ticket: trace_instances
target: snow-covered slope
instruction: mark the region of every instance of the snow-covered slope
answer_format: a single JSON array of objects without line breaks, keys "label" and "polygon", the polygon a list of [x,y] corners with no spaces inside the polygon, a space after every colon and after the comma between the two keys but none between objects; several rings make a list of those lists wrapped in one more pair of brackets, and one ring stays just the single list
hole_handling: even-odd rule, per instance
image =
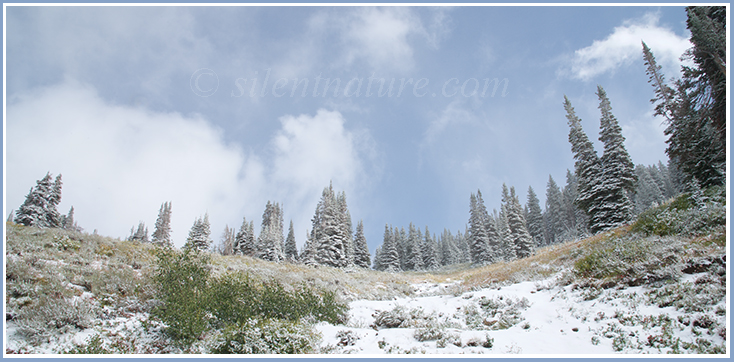
[{"label": "snow-covered slope", "polygon": [[[503,287],[479,290],[458,295],[432,295],[450,284],[416,284],[417,293],[414,297],[383,301],[358,300],[350,303],[350,323],[346,326],[337,326],[321,323],[316,328],[323,333],[323,344],[336,346],[337,352],[368,354],[401,353],[454,354],[459,353],[552,355],[561,354],[585,354],[694,352],[701,348],[710,352],[716,345],[724,349],[725,304],[723,300],[708,311],[688,313],[671,306],[661,308],[654,304],[649,287],[634,287],[591,291],[571,285],[562,286],[558,275],[539,282],[523,282]],[[392,315],[391,321],[399,326],[376,325],[376,318]],[[706,273],[688,276],[682,283],[692,283],[707,278]],[[705,325],[709,318],[711,325],[719,325],[718,329]]]}]

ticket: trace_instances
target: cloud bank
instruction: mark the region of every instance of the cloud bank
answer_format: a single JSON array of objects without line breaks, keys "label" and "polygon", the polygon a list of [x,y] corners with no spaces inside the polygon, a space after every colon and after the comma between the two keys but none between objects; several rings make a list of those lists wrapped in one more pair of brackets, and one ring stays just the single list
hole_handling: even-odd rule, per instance
[{"label": "cloud bank", "polygon": [[104,235],[126,237],[130,227],[143,220],[152,230],[161,202],[173,201],[172,229],[175,245],[182,245],[195,218],[208,212],[212,223],[212,236],[217,242],[225,224],[239,228],[243,215],[258,224],[266,200],[284,203],[287,219],[294,219],[300,244],[322,189],[332,180],[338,189],[353,190],[364,181],[365,168],[370,166],[369,134],[348,130],[341,113],[319,110],[315,115],[285,116],[281,118],[282,127],[271,139],[269,152],[257,154],[225,141],[221,130],[200,116],[155,112],[139,107],[118,106],[103,101],[92,87],[72,81],[34,91],[12,101],[7,110],[6,159],[6,213],[20,205],[31,186],[47,172],[63,174],[64,188],[60,212],[65,213],[73,204],[76,218],[90,233],[94,228]]},{"label": "cloud bank", "polygon": [[659,15],[652,13],[648,13],[641,19],[626,21],[623,25],[614,28],[613,32],[603,40],[595,40],[590,46],[574,51],[570,72],[572,77],[586,81],[604,73],[612,72],[621,67],[642,60],[642,46],[640,42],[644,41],[653,51],[658,61],[668,74],[678,73],[681,63],[679,59],[687,49],[692,46],[688,39],[679,36],[669,29],[658,25]]}]

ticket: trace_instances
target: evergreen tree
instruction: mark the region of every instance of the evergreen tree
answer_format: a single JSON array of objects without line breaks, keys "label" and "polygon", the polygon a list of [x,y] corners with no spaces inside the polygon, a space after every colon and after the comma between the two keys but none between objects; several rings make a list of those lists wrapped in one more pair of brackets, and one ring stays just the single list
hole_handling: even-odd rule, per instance
[{"label": "evergreen tree", "polygon": [[405,250],[406,256],[405,266],[404,270],[419,270],[423,269],[423,260],[421,250],[421,238],[420,231],[416,228],[412,222],[409,225],[406,248]]},{"label": "evergreen tree", "polygon": [[594,147],[581,127],[581,120],[577,117],[569,99],[565,97],[564,107],[567,113],[568,123],[570,127],[569,138],[574,156],[575,162],[575,174],[577,178],[578,194],[574,203],[588,215],[589,219],[589,229],[593,233],[603,230],[607,225],[606,221],[602,218],[607,215],[600,213],[600,205],[602,198],[600,194],[599,179],[602,175],[602,167]]},{"label": "evergreen tree", "polygon": [[226,224],[225,228],[222,234],[220,244],[215,251],[222,255],[228,256],[229,255],[234,255],[235,250],[234,247],[236,237],[234,229],[230,229]]},{"label": "evergreen tree", "polygon": [[78,226],[74,218],[74,207],[72,206],[69,211],[67,215],[63,217],[63,225],[62,227],[67,230],[79,232],[83,230]]},{"label": "evergreen tree", "polygon": [[256,255],[261,259],[276,262],[282,261],[285,257],[283,251],[284,238],[283,237],[283,212],[279,204],[268,201],[263,216],[263,220],[261,226],[261,232],[258,239],[257,246],[258,250]]},{"label": "evergreen tree", "polygon": [[455,240],[457,248],[459,251],[459,258],[458,263],[467,263],[471,262],[471,259],[469,250],[469,246],[466,240],[465,236],[467,233],[462,234],[461,231],[457,231],[457,233],[455,236]]},{"label": "evergreen tree", "polygon": [[382,271],[386,268],[385,267],[382,261],[382,248],[383,247],[379,246],[376,248],[375,255],[373,265],[373,269],[378,271]]},{"label": "evergreen tree", "polygon": [[204,216],[196,219],[190,231],[183,248],[201,251],[207,250],[213,242],[211,238],[211,230],[207,212]]},{"label": "evergreen tree", "polygon": [[510,228],[512,243],[515,249],[515,255],[519,258],[525,258],[530,256],[534,251],[534,245],[532,237],[528,231],[526,223],[523,214],[523,209],[515,193],[514,187],[510,187],[510,194],[506,206],[508,222]]},{"label": "evergreen tree", "polygon": [[48,172],[45,177],[38,181],[35,187],[31,189],[24,202],[16,213],[14,222],[21,225],[40,227],[47,227],[52,228],[61,226],[61,217],[57,210],[58,204],[61,198],[61,175],[57,175],[56,182],[52,183],[52,175]]},{"label": "evergreen tree", "polygon": [[235,253],[239,255],[255,256],[257,250],[255,241],[254,230],[254,224],[251,220],[248,224],[246,217],[243,217],[243,221],[241,226],[235,237],[235,243],[234,245]]},{"label": "evergreen tree", "polygon": [[444,229],[440,239],[440,245],[439,243],[440,253],[440,259],[441,265],[447,266],[448,265],[456,264],[460,262],[460,252],[455,242],[455,238],[448,229]]},{"label": "evergreen tree", "polygon": [[603,88],[598,85],[597,92],[600,103],[601,118],[600,122],[601,128],[599,140],[604,144],[604,151],[600,161],[602,168],[602,175],[599,179],[598,188],[598,211],[600,224],[596,225],[601,231],[627,224],[632,220],[633,208],[630,198],[634,191],[637,179],[631,159],[624,145],[624,138],[618,122],[611,112],[611,104]]},{"label": "evergreen tree", "polygon": [[435,242],[435,237],[432,237],[427,226],[426,227],[424,237],[424,241],[421,247],[422,251],[424,270],[434,270],[440,268],[440,263],[438,257],[438,249],[436,240]]},{"label": "evergreen tree", "polygon": [[313,240],[315,249],[314,260],[318,264],[336,267],[346,267],[348,263],[351,233],[348,234],[344,224],[345,217],[342,213],[339,203],[334,193],[331,183],[322,193],[322,198],[317,207],[317,212],[314,218],[315,222],[314,229],[315,231]]},{"label": "evergreen tree", "polygon": [[[652,177],[649,169],[643,165],[638,165],[635,170],[638,178],[638,183],[635,198],[635,213],[639,214],[652,207],[658,206],[660,204],[664,201],[663,195],[658,185]],[[653,166],[652,170],[656,170]]]},{"label": "evergreen tree", "polygon": [[137,229],[134,227],[131,228],[131,234],[128,238],[127,240],[130,241],[148,242],[148,230],[144,222],[140,221],[138,226]]},{"label": "evergreen tree", "polygon": [[171,235],[172,230],[170,225],[171,221],[171,202],[164,202],[161,206],[155,225],[155,228],[151,238],[152,243],[162,246],[169,247],[173,246]]},{"label": "evergreen tree", "polygon": [[386,224],[383,243],[380,253],[380,260],[379,262],[383,270],[390,272],[400,272],[400,259],[398,253],[394,232],[393,234],[391,227]]},{"label": "evergreen tree", "polygon": [[564,205],[562,193],[553,178],[549,174],[549,179],[546,190],[546,201],[545,206],[546,208],[544,217],[546,233],[546,244],[554,244],[561,241],[560,238],[564,228]]},{"label": "evergreen tree", "polygon": [[371,263],[370,254],[365,236],[364,235],[364,229],[362,220],[360,220],[357,225],[356,232],[354,239],[354,264],[359,267],[364,268],[369,268]]},{"label": "evergreen tree", "polygon": [[291,219],[288,234],[285,241],[285,249],[284,251],[285,255],[285,259],[292,262],[298,261],[298,253],[297,246],[295,238],[293,223]]},{"label": "evergreen tree", "polygon": [[496,254],[495,261],[511,261],[516,259],[516,247],[512,238],[512,234],[507,216],[506,205],[501,205],[501,209],[494,219],[495,224],[498,232],[498,246],[495,253]]},{"label": "evergreen tree", "polygon": [[657,64],[651,50],[643,43],[643,56],[648,69],[649,80],[655,90],[655,96],[651,101],[656,104],[656,115],[663,115],[669,124],[664,133],[668,136],[666,153],[684,176],[686,184],[696,177],[705,186],[725,184],[726,156],[726,7],[686,7],[688,29],[691,33],[692,47],[683,56],[693,61],[694,66],[682,66],[683,76],[671,86],[666,84],[661,69]]},{"label": "evergreen tree", "polygon": [[477,195],[472,193],[470,197],[470,208],[469,231],[467,236],[470,253],[471,262],[476,265],[480,265],[490,263],[493,252],[490,245],[490,241],[487,232],[486,208],[481,197],[481,193],[478,189]]},{"label": "evergreen tree", "polygon": [[544,238],[543,231],[544,227],[543,222],[543,217],[540,205],[539,200],[531,185],[528,189],[527,202],[526,206],[527,210],[527,214],[526,218],[528,231],[532,237],[536,247],[544,245]]}]

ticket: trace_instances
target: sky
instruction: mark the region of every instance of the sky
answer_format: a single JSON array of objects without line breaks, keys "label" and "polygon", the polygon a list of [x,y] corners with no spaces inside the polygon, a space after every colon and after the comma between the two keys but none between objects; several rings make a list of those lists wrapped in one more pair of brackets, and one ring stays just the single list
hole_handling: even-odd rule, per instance
[{"label": "sky", "polygon": [[239,228],[244,218],[255,222],[257,232],[267,200],[283,204],[286,224],[292,219],[299,248],[303,246],[317,202],[328,185],[345,192],[354,226],[362,219],[371,253],[381,244],[385,224],[408,228],[409,222],[435,233],[464,231],[468,220],[470,194],[480,189],[488,209],[499,208],[503,183],[515,187],[523,205],[531,186],[543,204],[549,175],[562,187],[573,161],[563,103],[564,95],[572,102],[585,130],[601,155],[597,85],[605,88],[634,163],[649,165],[667,161],[663,119],[653,116],[653,89],[647,82],[640,41],[650,46],[668,79],[679,76],[680,57],[689,46],[683,6],[500,6],[414,7],[122,6],[118,7],[10,6],[6,7],[5,131],[5,215],[18,208],[33,185],[47,173],[62,174],[64,185],[59,211],[64,214],[73,206],[77,223],[87,231],[124,239],[141,220],[152,230],[162,202],[171,201],[174,243],[182,246],[195,219],[208,213],[214,241],[219,242],[225,226]]}]

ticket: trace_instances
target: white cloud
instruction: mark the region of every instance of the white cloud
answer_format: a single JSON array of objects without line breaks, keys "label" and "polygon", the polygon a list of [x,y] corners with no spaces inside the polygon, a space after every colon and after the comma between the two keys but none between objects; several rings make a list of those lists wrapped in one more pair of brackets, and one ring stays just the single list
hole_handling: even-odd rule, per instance
[{"label": "white cloud", "polygon": [[140,220],[145,221],[151,232],[161,202],[172,201],[174,239],[177,245],[182,245],[195,218],[208,211],[212,225],[212,236],[217,242],[225,223],[238,228],[243,216],[258,223],[266,200],[285,203],[286,219],[293,218],[296,224],[299,242],[303,242],[303,235],[322,189],[333,179],[337,188],[349,192],[364,184],[363,170],[371,152],[363,141],[371,138],[363,132],[351,132],[344,127],[345,121],[340,113],[321,110],[314,116],[281,117],[282,128],[271,140],[273,154],[245,153],[241,147],[224,141],[222,132],[200,116],[153,112],[143,109],[112,105],[102,100],[91,87],[68,81],[61,84],[18,97],[7,109],[6,162],[7,212],[21,204],[30,187],[48,171],[63,174],[64,188],[60,212],[65,213],[72,204],[79,224],[89,230],[98,229],[101,234],[122,237]]},{"label": "white cloud", "polygon": [[659,64],[663,66],[668,74],[678,73],[681,64],[679,59],[686,49],[691,48],[691,43],[685,38],[679,36],[669,29],[659,25],[659,14],[648,13],[641,19],[626,21],[623,25],[614,28],[613,32],[606,38],[602,40],[595,40],[592,45],[578,50],[574,54],[570,70],[572,77],[587,81],[598,75],[608,72],[614,72],[617,68],[636,62],[642,62],[642,46],[640,42],[644,41],[653,51]]}]

